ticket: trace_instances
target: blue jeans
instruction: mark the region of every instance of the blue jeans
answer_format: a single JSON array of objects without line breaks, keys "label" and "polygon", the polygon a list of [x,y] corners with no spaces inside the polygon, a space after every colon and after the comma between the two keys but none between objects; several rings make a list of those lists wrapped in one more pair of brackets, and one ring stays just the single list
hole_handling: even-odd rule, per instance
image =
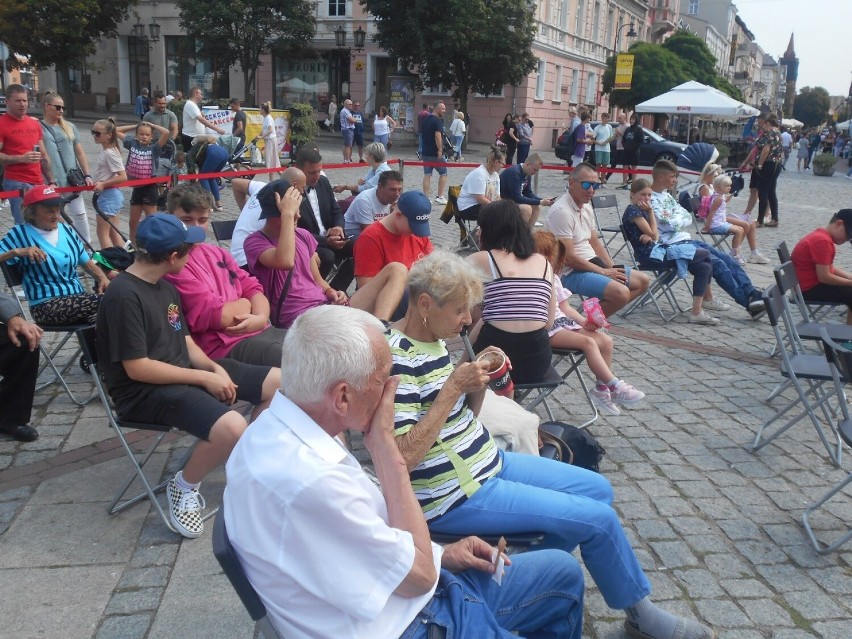
[{"label": "blue jeans", "polygon": [[417,132],[417,142],[418,146],[417,153],[422,156],[423,146],[423,140],[422,133]]},{"label": "blue jeans", "polygon": [[713,280],[738,304],[748,309],[748,303],[759,293],[742,267],[733,257],[700,241],[692,240],[697,247],[707,249],[710,253],[712,268]]},{"label": "blue jeans", "polygon": [[570,553],[579,544],[584,562],[608,605],[614,609],[624,609],[650,594],[651,587],[622,529],[617,514],[611,506],[612,490],[608,481],[600,474],[563,463],[523,454],[501,453],[503,460],[502,471],[485,482],[479,490],[459,506],[429,522],[430,529],[441,533],[465,535],[505,534],[522,532],[541,531],[551,536],[550,544]]},{"label": "blue jeans", "polygon": [[435,595],[401,635],[401,639],[426,639],[430,624],[447,628],[447,638],[475,637],[479,639],[503,638],[510,639],[514,637],[510,631],[518,631],[525,638],[581,639],[582,633],[583,609],[583,575],[580,566],[572,556],[559,550],[542,550],[512,556],[512,566],[507,565],[501,587],[492,581],[490,574],[470,569],[455,575],[443,569]]},{"label": "blue jeans", "polygon": [[[227,150],[223,147],[214,144],[210,144],[207,149],[207,153],[200,171],[202,173],[215,173],[221,171],[227,162],[228,156]],[[216,203],[220,202],[220,189],[216,178],[200,179],[201,186],[212,194]]]},{"label": "blue jeans", "polygon": [[[8,199],[15,225],[24,224],[24,220],[22,212],[22,197],[12,197]],[[14,190],[20,190],[27,191],[35,185],[29,183],[8,179],[3,179],[3,190],[7,191]]]},{"label": "blue jeans", "polygon": [[463,135],[454,135],[454,152],[456,157],[460,157],[461,155],[462,144],[464,137]]},{"label": "blue jeans", "polygon": [[387,145],[389,138],[389,134],[377,134],[379,135],[374,135],[374,142],[380,143],[387,147]]}]

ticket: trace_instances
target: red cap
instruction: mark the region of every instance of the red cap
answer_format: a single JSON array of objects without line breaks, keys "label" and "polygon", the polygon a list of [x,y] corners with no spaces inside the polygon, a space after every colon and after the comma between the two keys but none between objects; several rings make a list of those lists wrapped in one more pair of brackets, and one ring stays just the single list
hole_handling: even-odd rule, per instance
[{"label": "red cap", "polygon": [[61,205],[65,203],[64,198],[56,191],[56,187],[49,185],[36,185],[25,192],[23,200],[23,206],[27,207],[36,204],[40,204],[44,206],[50,206]]}]

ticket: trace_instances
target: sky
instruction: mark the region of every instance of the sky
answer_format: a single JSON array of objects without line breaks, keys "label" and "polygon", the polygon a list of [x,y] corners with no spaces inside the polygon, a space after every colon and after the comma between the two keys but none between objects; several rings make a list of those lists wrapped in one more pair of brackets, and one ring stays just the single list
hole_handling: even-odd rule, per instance
[{"label": "sky", "polygon": [[832,95],[847,96],[852,80],[852,0],[733,0],[740,16],[755,37],[755,42],[767,53],[777,59],[786,51],[791,32],[795,34],[794,47],[800,62],[797,88],[822,86]]}]

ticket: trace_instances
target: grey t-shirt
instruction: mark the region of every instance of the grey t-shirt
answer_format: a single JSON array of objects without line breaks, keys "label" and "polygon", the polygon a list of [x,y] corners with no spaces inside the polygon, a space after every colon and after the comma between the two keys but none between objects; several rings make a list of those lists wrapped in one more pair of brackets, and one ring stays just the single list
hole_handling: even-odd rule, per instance
[{"label": "grey t-shirt", "polygon": [[67,171],[78,167],[78,163],[73,146],[80,141],[78,131],[74,124],[66,121],[73,133],[70,139],[60,125],[48,125],[42,121],[43,136],[42,136],[46,151],[49,157],[55,181],[59,187],[67,187]]},{"label": "grey t-shirt", "polygon": [[[177,124],[177,118],[176,114],[166,108],[164,113],[159,113],[153,110],[147,112],[143,117],[143,121],[155,124],[171,131],[170,126],[172,124]],[[158,136],[155,131],[154,140],[159,139],[159,134]]]},{"label": "grey t-shirt", "polygon": [[344,229],[347,237],[354,237],[360,234],[362,230],[361,225],[369,225],[376,221],[385,217],[390,214],[392,204],[383,205],[376,196],[376,188],[372,188],[358,194],[352,202],[344,215]]}]

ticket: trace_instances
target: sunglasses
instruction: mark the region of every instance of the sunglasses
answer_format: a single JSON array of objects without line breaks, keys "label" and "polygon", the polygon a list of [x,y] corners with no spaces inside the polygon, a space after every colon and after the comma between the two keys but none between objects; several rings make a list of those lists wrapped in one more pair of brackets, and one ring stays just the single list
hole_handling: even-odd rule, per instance
[{"label": "sunglasses", "polygon": [[595,191],[602,187],[602,183],[598,182],[586,181],[581,181],[580,184],[583,190],[587,190],[592,187]]},{"label": "sunglasses", "polygon": [[58,111],[64,111],[64,106],[62,105],[51,104],[50,106],[51,106],[57,110]]},{"label": "sunglasses", "polygon": [[100,137],[100,135],[104,132],[93,130],[91,130],[90,133],[96,138]]}]

